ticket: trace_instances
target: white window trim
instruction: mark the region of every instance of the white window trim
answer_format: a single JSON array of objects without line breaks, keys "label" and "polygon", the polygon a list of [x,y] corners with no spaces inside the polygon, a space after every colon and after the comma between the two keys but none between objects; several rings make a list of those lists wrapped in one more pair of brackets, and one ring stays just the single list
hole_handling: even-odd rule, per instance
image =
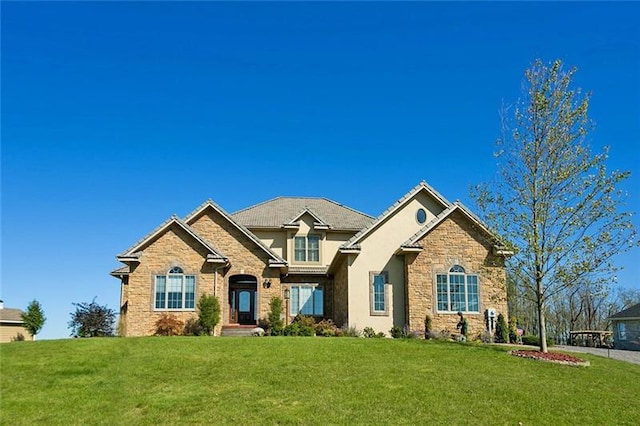
[{"label": "white window trim", "polygon": [[[153,286],[152,303],[153,311],[162,312],[171,311],[175,312],[188,311],[195,311],[196,309],[197,279],[196,275],[192,274],[185,274],[184,272],[178,273],[172,273],[173,267],[165,274],[155,274],[153,277]],[[175,277],[180,275],[181,279],[182,297],[181,304],[182,308],[168,308],[169,298],[169,277]],[[194,287],[194,306],[191,308],[185,308],[186,296],[186,277],[193,277]],[[164,305],[165,307],[158,308],[156,304],[158,277],[165,277]]]},{"label": "white window trim", "polygon": [[465,273],[455,272],[450,272],[451,269],[456,266],[461,266],[456,264],[451,267],[445,272],[440,272],[436,273],[433,279],[434,285],[433,284],[435,311],[438,313],[449,314],[457,314],[458,310],[440,310],[438,302],[438,277],[443,275],[447,277],[447,307],[451,308],[451,300],[450,281],[449,277],[452,275],[464,276],[465,305],[468,309],[469,303],[469,297],[467,276],[475,276],[476,280],[478,303],[478,311],[464,310],[460,310],[461,312],[471,314],[479,314],[481,310],[480,279],[479,274],[471,273],[467,272],[466,268],[461,268],[465,270]]},{"label": "white window trim", "polygon": [[[389,316],[389,286],[390,288],[389,279],[389,275],[388,271],[369,271],[369,298],[370,316]],[[384,292],[384,310],[375,310],[374,289],[374,278],[379,275],[383,275],[385,279]]]},{"label": "white window trim", "polygon": [[[289,301],[288,312],[291,317],[302,315],[316,317],[320,318],[324,317],[325,311],[325,290],[324,286],[318,283],[293,283],[288,285],[290,295],[293,293],[291,288],[296,287],[301,288],[303,287],[312,289],[311,298],[313,306],[311,314],[304,314],[300,312],[300,304],[298,299],[298,312],[293,312],[292,310],[294,305],[290,299]],[[320,289],[322,292],[322,311],[319,315],[315,313],[315,298],[314,294],[317,289]],[[298,290],[298,296],[300,293]]]},{"label": "white window trim", "polygon": [[[293,263],[316,264],[321,264],[322,260],[322,245],[323,237],[321,234],[317,234],[311,233],[312,234],[300,235],[293,235],[292,242],[292,257]],[[309,237],[316,237],[318,240],[318,261],[312,261],[308,260],[310,251],[309,246]],[[304,238],[304,260],[296,260],[296,238]]]}]

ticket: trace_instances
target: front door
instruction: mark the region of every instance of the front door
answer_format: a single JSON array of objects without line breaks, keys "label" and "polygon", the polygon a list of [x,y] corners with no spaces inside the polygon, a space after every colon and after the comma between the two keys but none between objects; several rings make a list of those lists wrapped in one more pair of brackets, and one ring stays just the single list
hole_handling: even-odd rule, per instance
[{"label": "front door", "polygon": [[241,275],[231,276],[229,283],[229,301],[230,323],[234,324],[251,325],[256,325],[256,307],[257,285],[257,280],[254,276]]},{"label": "front door", "polygon": [[231,291],[230,299],[231,309],[231,322],[241,324],[255,324],[255,303],[256,291],[249,289],[235,289]]}]

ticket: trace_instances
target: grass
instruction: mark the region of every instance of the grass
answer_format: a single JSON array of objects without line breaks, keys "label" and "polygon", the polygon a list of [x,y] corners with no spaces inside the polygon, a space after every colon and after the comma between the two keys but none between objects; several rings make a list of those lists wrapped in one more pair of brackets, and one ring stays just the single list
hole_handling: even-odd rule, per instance
[{"label": "grass", "polygon": [[0,345],[1,379],[0,424],[268,424],[537,424],[637,424],[640,408],[634,401],[640,393],[640,366],[585,354],[579,356],[590,361],[591,367],[573,367],[508,356],[504,347],[415,340],[337,338],[256,338],[156,337],[152,338],[116,338],[21,342]]}]

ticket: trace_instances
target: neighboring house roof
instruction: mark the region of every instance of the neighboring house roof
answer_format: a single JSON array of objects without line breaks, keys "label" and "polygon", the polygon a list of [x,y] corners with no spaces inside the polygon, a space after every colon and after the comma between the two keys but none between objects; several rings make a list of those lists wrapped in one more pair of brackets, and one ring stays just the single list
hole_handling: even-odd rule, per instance
[{"label": "neighboring house roof", "polygon": [[405,242],[401,246],[401,250],[406,249],[420,249],[422,248],[419,242],[422,238],[439,224],[456,211],[459,211],[471,221],[488,236],[493,244],[496,254],[505,255],[512,255],[513,253],[498,243],[499,239],[488,228],[482,221],[460,202],[456,201],[444,210],[437,216],[429,222]]},{"label": "neighboring house roof", "polygon": [[207,255],[207,261],[214,263],[223,263],[227,261],[226,257],[185,223],[179,219],[176,215],[174,215],[163,223],[124,252],[117,256],[118,260],[123,261],[135,261],[139,258],[141,250],[151,241],[166,231],[170,227],[173,225],[177,225],[189,234],[209,252]]},{"label": "neighboring house roof", "polygon": [[222,216],[230,223],[262,249],[269,257],[269,265],[274,267],[287,265],[287,261],[273,251],[263,242],[241,223],[236,220],[217,204],[211,200],[208,200],[185,217],[184,222],[187,224],[193,219],[209,208],[211,208]]},{"label": "neighboring house roof", "polygon": [[640,320],[640,303],[632,306],[609,317],[609,319],[614,320],[623,320],[636,319]]},{"label": "neighboring house roof", "polygon": [[444,207],[447,208],[451,206],[451,203],[425,182],[422,181],[392,205],[366,227],[360,230],[359,232],[346,242],[340,246],[340,250],[357,250],[358,244],[359,241],[379,226],[389,216],[398,210],[413,198],[419,191],[425,191]]},{"label": "neighboring house roof", "polygon": [[0,323],[8,323],[21,324],[24,322],[22,318],[23,311],[19,309],[9,308],[0,309]]},{"label": "neighboring house roof", "polygon": [[235,212],[231,216],[240,223],[249,228],[281,228],[287,225],[295,224],[303,214],[308,213],[321,225],[327,226],[334,230],[358,231],[367,226],[373,221],[373,217],[326,198],[300,197],[278,197]]}]

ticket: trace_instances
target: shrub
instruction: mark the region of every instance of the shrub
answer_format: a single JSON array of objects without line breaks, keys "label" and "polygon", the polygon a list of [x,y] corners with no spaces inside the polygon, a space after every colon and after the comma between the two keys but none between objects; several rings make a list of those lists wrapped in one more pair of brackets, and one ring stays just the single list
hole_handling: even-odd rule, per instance
[{"label": "shrub", "polygon": [[214,295],[203,294],[200,298],[197,305],[198,309],[198,317],[203,334],[208,335],[212,335],[216,326],[220,319],[220,305],[218,300]]},{"label": "shrub", "polygon": [[76,311],[71,313],[71,319],[68,324],[72,331],[71,335],[75,337],[95,337],[114,336],[115,319],[116,315],[114,311],[106,306],[96,304],[95,297],[91,303],[81,302],[83,303],[71,303],[76,307]]},{"label": "shrub", "polygon": [[517,319],[515,316],[511,316],[509,320],[509,342],[512,343],[517,343],[518,341],[517,328]]},{"label": "shrub", "polygon": [[352,326],[348,327],[342,327],[340,330],[340,336],[345,337],[360,337],[362,333],[355,326]]},{"label": "shrub", "polygon": [[291,324],[290,324],[284,328],[283,333],[286,336],[315,336],[315,321],[313,317],[306,316],[302,315],[297,315],[294,319]]},{"label": "shrub", "polygon": [[184,323],[176,318],[173,314],[169,314],[165,313],[156,321],[155,325],[156,329],[155,334],[157,336],[167,336],[182,335],[184,327]]},{"label": "shrub", "polygon": [[481,334],[480,339],[483,343],[493,343],[494,341],[494,336],[488,331],[486,330]]},{"label": "shrub", "polygon": [[394,338],[412,339],[417,337],[415,333],[411,332],[408,327],[408,326],[405,325],[405,327],[394,326],[390,331],[391,336]]},{"label": "shrub", "polygon": [[365,327],[363,331],[363,336],[366,338],[382,338],[386,337],[384,332],[380,332],[376,333],[374,329],[370,327]]},{"label": "shrub", "polygon": [[268,325],[264,330],[268,330],[268,334],[273,335],[279,335],[283,334],[283,328],[284,326],[282,318],[283,310],[283,301],[278,297],[273,297],[270,301],[270,309],[267,318]]},{"label": "shrub", "polygon": [[495,331],[495,343],[509,343],[509,331],[503,314],[502,313],[498,315],[497,320]]},{"label": "shrub", "polygon": [[195,336],[206,335],[199,319],[191,317],[187,320],[184,325],[183,331],[183,335],[188,336]]},{"label": "shrub", "polygon": [[332,337],[337,335],[337,331],[338,329],[331,319],[325,319],[315,324],[315,334],[318,336],[328,337]]},{"label": "shrub", "polygon": [[425,339],[430,339],[432,336],[432,320],[430,316],[426,314],[424,324],[425,329],[425,333],[424,335]]},{"label": "shrub", "polygon": [[16,336],[11,338],[11,341],[25,341],[25,336],[21,333],[17,333]]},{"label": "shrub", "polygon": [[[539,346],[540,346],[540,341],[539,336],[535,335],[525,335],[527,336],[522,336],[522,341],[524,345]],[[554,342],[552,338],[548,337],[547,338],[547,346],[549,347],[553,346]]]}]

